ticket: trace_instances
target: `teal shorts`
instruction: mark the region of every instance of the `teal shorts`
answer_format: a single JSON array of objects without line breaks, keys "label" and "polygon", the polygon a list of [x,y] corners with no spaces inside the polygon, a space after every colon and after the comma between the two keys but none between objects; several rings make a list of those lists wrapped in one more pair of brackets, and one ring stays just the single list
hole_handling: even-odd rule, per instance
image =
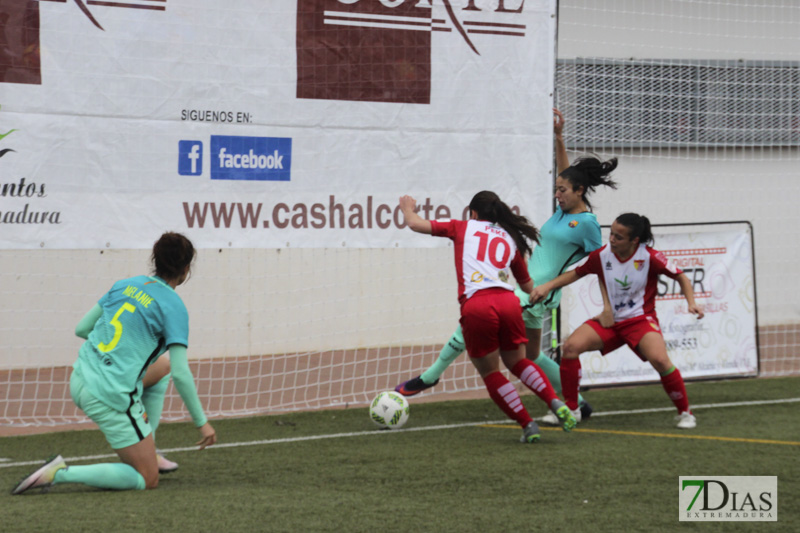
[{"label": "teal shorts", "polygon": [[546,298],[545,301],[550,300],[547,304],[540,302],[531,307],[529,303],[529,294],[516,287],[515,292],[523,309],[522,314],[526,329],[542,329],[544,319],[550,320],[552,309],[558,308],[560,301],[560,292],[556,297],[550,298]]},{"label": "teal shorts", "polygon": [[70,392],[74,402],[92,421],[96,423],[113,449],[121,449],[135,444],[143,440],[152,432],[146,417],[144,408],[140,399],[135,401],[125,413],[115,410],[99,400],[85,387],[84,381],[79,371],[73,371],[70,381]]}]

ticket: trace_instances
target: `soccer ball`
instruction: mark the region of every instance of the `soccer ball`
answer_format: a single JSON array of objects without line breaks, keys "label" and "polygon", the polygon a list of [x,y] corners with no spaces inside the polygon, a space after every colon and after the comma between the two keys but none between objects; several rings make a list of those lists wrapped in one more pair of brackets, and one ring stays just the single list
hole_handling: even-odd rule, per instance
[{"label": "soccer ball", "polygon": [[393,391],[380,392],[376,397],[375,397],[370,406],[369,412],[371,420],[380,428],[398,429],[402,427],[408,420],[410,412],[409,403],[403,395]]}]

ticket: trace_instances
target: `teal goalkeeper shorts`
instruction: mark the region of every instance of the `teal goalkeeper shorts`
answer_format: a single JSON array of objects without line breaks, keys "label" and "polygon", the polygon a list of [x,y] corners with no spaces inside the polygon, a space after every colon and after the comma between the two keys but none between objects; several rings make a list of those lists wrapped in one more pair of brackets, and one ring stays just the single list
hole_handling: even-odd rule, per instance
[{"label": "teal goalkeeper shorts", "polygon": [[543,322],[544,318],[550,319],[552,309],[557,308],[560,302],[560,292],[557,297],[545,299],[545,301],[550,300],[549,303],[540,302],[530,308],[529,294],[524,292],[517,285],[515,292],[523,309],[522,314],[526,329],[542,329]]},{"label": "teal goalkeeper shorts", "polygon": [[76,370],[72,374],[70,381],[70,392],[74,402],[92,421],[96,423],[113,449],[121,449],[135,444],[146,438],[152,431],[146,418],[145,411],[140,399],[134,402],[126,412],[120,412],[110,407],[96,398],[86,387],[80,372]]}]

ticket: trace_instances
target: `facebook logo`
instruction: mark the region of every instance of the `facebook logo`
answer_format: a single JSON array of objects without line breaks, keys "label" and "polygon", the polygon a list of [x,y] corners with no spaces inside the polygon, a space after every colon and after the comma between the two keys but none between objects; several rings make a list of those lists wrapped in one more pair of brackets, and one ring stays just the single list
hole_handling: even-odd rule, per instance
[{"label": "facebook logo", "polygon": [[221,136],[212,135],[210,143],[210,172],[212,180],[247,180],[270,181],[290,181],[292,152],[292,138],[265,137]]},{"label": "facebook logo", "polygon": [[178,169],[179,175],[198,176],[202,174],[203,169],[202,165],[203,157],[203,145],[202,141],[186,140],[181,140],[179,143],[179,162]]}]

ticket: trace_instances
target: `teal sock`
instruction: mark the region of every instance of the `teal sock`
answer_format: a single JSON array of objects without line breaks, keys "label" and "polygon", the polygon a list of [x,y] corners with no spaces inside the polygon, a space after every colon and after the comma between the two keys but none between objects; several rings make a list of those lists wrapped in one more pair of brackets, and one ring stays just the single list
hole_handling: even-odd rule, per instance
[{"label": "teal sock", "polygon": [[[548,378],[555,391],[560,395],[562,391],[560,372],[560,367],[554,360],[549,357],[542,351],[534,362],[538,366],[541,368]],[[579,393],[578,400],[579,406],[584,400],[583,398]]]},{"label": "teal sock", "polygon": [[54,478],[53,484],[68,483],[79,483],[96,488],[116,490],[145,490],[145,480],[138,471],[131,466],[123,463],[101,463],[101,464],[70,466],[57,472]]},{"label": "teal sock", "polygon": [[424,372],[421,376],[422,381],[429,385],[435,382],[442,374],[445,370],[459,355],[465,351],[465,346],[461,327],[459,326],[440,352],[439,356],[432,366]]},{"label": "teal sock", "polygon": [[163,409],[165,396],[169,383],[170,375],[169,373],[154,385],[143,390],[142,397],[142,401],[147,417],[151,429],[154,435],[160,421],[161,416]]}]

